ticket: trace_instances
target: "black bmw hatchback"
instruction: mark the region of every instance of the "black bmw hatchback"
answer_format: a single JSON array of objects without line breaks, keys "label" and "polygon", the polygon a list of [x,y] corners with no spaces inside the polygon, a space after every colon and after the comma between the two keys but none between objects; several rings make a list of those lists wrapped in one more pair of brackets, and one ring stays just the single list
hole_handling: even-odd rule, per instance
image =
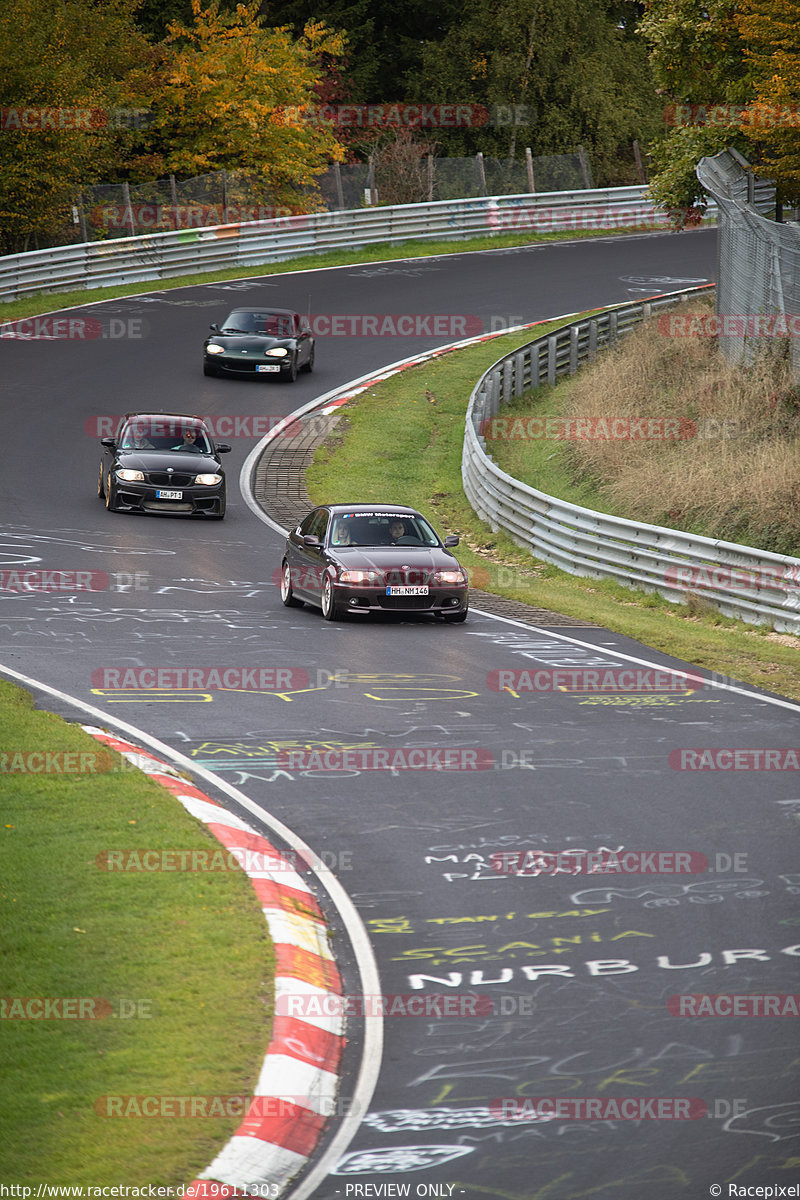
[{"label": "black bmw hatchback", "polygon": [[288,309],[252,307],[232,310],[221,326],[214,324],[204,346],[204,374],[212,376],[247,377],[254,378],[272,375],[294,383],[299,371],[312,372],[315,355],[315,341],[308,318]]},{"label": "black bmw hatchback", "polygon": [[215,443],[203,419],[197,416],[181,414],[127,413],[115,437],[102,437],[103,455],[100,464],[97,489],[98,496],[105,499],[107,509],[116,512],[164,513],[204,516],[213,519],[223,519],[226,506],[226,483],[219,456],[231,450],[226,443]]}]

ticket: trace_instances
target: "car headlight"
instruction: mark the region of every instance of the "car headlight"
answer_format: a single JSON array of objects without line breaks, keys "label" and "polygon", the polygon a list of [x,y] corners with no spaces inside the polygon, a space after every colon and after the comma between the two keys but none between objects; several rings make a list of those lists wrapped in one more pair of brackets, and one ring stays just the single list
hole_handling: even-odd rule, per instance
[{"label": "car headlight", "polygon": [[459,569],[440,569],[435,572],[435,580],[437,584],[448,585],[465,583],[463,572]]},{"label": "car headlight", "polygon": [[383,584],[383,577],[381,572],[377,570],[351,569],[346,569],[341,571],[338,578],[341,583],[364,586],[362,585]]},{"label": "car headlight", "polygon": [[124,482],[144,482],[144,474],[142,471],[129,469],[118,469],[116,472],[116,478]]},{"label": "car headlight", "polygon": [[221,474],[205,473],[203,474],[198,474],[195,481],[197,484],[211,486],[219,484],[222,480]]},{"label": "car headlight", "polygon": [[211,343],[206,348],[206,352],[213,355],[220,354],[225,352],[225,347],[217,344]]},{"label": "car headlight", "polygon": [[280,347],[275,347],[269,349],[265,352],[267,356],[280,357],[285,357],[289,352],[286,348]]}]

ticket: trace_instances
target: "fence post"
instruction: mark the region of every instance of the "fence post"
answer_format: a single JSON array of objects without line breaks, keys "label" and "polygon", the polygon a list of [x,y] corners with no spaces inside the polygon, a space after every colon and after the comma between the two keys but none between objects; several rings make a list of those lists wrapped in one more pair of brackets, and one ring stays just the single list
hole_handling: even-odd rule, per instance
[{"label": "fence post", "polygon": [[588,160],[582,145],[578,145],[578,154],[585,187],[587,190],[592,189],[592,180]]},{"label": "fence post", "polygon": [[339,209],[344,209],[345,205],[344,202],[343,189],[340,165],[337,159],[333,165],[337,197],[337,201]]},{"label": "fence post", "polygon": [[77,200],[77,205],[79,224],[82,239],[84,243],[88,241],[86,221],[85,210],[83,200],[83,193],[79,192]]},{"label": "fence post", "polygon": [[632,144],[634,157],[639,181],[643,186],[647,182],[642,162],[639,144],[637,139],[634,139]]},{"label": "fence post", "polygon": [[526,163],[529,191],[531,194],[535,194],[535,185],[533,163],[532,153],[530,147],[526,147],[525,152]]},{"label": "fence post", "polygon": [[129,227],[131,236],[135,236],[134,220],[131,203],[129,183],[126,180],[122,185],[123,200],[125,209],[125,222]]},{"label": "fence post", "polygon": [[481,190],[481,195],[485,196],[488,194],[484,166],[483,153],[479,151],[476,156],[476,162]]},{"label": "fence post", "polygon": [[367,204],[370,206],[376,205],[377,199],[375,185],[375,166],[374,155],[370,153],[369,161],[366,192],[367,194]]},{"label": "fence post", "polygon": [[429,154],[427,157],[427,198],[428,202],[433,202],[434,185],[434,162],[433,155]]},{"label": "fence post", "polygon": [[181,224],[178,204],[178,200],[176,179],[174,173],[170,173],[169,179],[170,185],[171,201],[174,213],[175,229],[181,228]]}]

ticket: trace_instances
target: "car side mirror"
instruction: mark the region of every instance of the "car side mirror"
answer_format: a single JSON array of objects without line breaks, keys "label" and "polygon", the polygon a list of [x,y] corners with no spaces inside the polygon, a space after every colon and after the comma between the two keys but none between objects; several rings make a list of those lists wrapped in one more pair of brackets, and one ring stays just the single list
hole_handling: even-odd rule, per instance
[{"label": "car side mirror", "polygon": [[116,444],[116,440],[114,437],[106,436],[101,439],[101,445],[102,445],[111,449],[115,448]]},{"label": "car side mirror", "polygon": [[307,534],[302,537],[304,546],[313,547],[319,547],[321,544],[319,537],[317,535]]},{"label": "car side mirror", "polygon": [[231,446],[226,443],[216,443],[216,451],[221,454],[231,452]]},{"label": "car side mirror", "polygon": [[459,545],[459,540],[460,540],[458,535],[450,535],[444,538],[444,547],[454,547]]},{"label": "car side mirror", "polygon": [[211,331],[215,333],[219,332],[219,327],[217,323],[212,323],[209,327]]}]

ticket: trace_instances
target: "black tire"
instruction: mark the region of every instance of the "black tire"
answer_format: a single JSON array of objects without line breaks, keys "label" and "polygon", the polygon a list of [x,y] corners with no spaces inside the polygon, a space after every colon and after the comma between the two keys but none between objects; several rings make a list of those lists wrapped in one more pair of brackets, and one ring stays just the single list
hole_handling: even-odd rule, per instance
[{"label": "black tire", "polygon": [[115,494],[116,490],[112,481],[112,477],[110,473],[106,482],[105,493],[105,503],[106,509],[110,512],[117,512],[116,496]]},{"label": "black tire", "polygon": [[336,601],[330,577],[327,573],[323,579],[321,601],[322,615],[325,620],[332,621],[338,620],[341,614]]},{"label": "black tire", "polygon": [[314,370],[315,352],[315,348],[316,347],[312,346],[310,355],[308,360],[301,369],[306,373],[310,373]]},{"label": "black tire", "polygon": [[290,367],[282,372],[283,377],[288,381],[293,383],[296,381],[298,373],[297,358],[295,353],[291,360]]},{"label": "black tire", "polygon": [[462,623],[467,620],[468,610],[466,609],[456,613],[447,613],[443,614],[446,623]]},{"label": "black tire", "polygon": [[98,498],[103,499],[104,497],[103,472],[103,464],[101,460],[99,469],[97,489],[97,494]]},{"label": "black tire", "polygon": [[283,605],[287,607],[303,607],[303,602],[295,597],[291,585],[291,570],[287,561],[282,564],[280,590],[281,598]]}]

